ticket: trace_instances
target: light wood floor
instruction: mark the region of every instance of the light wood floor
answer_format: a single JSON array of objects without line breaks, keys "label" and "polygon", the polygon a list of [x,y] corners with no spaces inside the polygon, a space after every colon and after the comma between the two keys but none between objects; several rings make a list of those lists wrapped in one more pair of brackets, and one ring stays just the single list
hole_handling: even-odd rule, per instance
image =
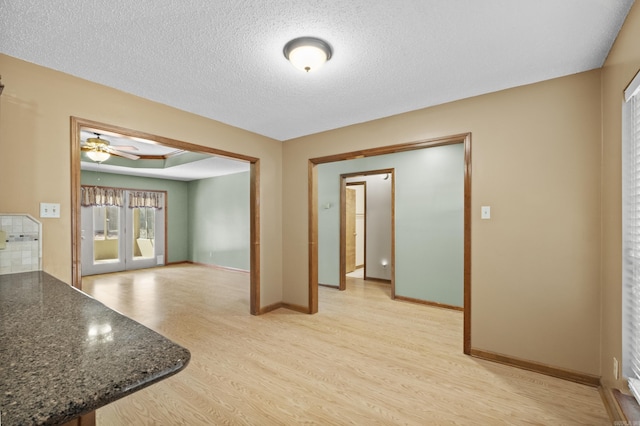
[{"label": "light wood floor", "polygon": [[172,377],[97,410],[98,425],[281,425],[302,424],[333,425],[338,424],[371,425],[405,424],[518,425],[605,425],[609,422],[597,389],[462,355],[462,312],[389,300],[389,285],[349,278],[345,292],[323,287],[319,289],[320,312],[313,316],[281,309],[259,317],[249,315],[249,283],[247,274],[189,265],[154,269],[83,278],[83,290],[107,305],[161,333],[191,350],[192,358],[186,369]]}]

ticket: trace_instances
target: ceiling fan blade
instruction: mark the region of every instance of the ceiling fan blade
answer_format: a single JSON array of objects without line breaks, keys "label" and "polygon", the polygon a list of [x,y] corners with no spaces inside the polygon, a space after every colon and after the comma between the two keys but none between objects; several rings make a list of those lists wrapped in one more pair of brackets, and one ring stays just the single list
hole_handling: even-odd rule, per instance
[{"label": "ceiling fan blade", "polygon": [[112,145],[111,146],[112,148],[117,150],[124,151],[136,151],[140,150],[137,148],[139,147],[131,146]]},{"label": "ceiling fan blade", "polygon": [[122,152],[116,149],[111,148],[108,150],[111,154],[123,157],[129,159],[134,160],[138,160],[140,157],[136,155],[125,152]]}]

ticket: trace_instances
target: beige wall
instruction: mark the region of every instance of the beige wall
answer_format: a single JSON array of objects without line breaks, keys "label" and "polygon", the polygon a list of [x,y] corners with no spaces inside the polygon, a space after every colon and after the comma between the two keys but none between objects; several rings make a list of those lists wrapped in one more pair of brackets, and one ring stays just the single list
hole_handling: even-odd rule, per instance
[{"label": "beige wall", "polygon": [[93,120],[191,143],[260,158],[260,214],[264,224],[261,228],[261,306],[280,302],[282,297],[281,218],[282,143],[277,141],[83,80],[0,54],[0,71],[5,88],[0,101],[0,212],[10,213],[19,212],[39,217],[39,202],[55,202],[61,204],[61,219],[43,219],[43,267],[45,271],[69,283],[71,278],[70,116]]},{"label": "beige wall", "polygon": [[620,387],[625,385],[621,382],[615,383],[613,375],[613,356],[621,361],[622,329],[622,307],[621,302],[622,294],[621,225],[621,134],[623,91],[640,68],[640,5],[637,1],[633,6],[602,70],[603,125],[602,178],[602,292],[602,333],[601,370],[603,382],[610,386],[614,385]]},{"label": "beige wall", "polygon": [[[283,257],[287,260],[284,272],[284,298],[287,303],[307,305],[307,163],[309,158],[472,131],[472,347],[590,374],[599,374],[600,280],[600,70],[589,72],[495,93],[284,142],[283,217],[284,222]],[[492,220],[480,220],[480,205],[492,205]]]}]

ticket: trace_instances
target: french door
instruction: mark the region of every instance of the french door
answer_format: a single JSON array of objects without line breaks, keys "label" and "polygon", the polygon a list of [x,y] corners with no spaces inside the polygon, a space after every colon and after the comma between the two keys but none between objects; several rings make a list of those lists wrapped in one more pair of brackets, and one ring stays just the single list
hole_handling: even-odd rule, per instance
[{"label": "french door", "polygon": [[159,209],[148,207],[129,207],[129,199],[134,191],[124,190],[124,204],[120,206],[96,205],[92,206],[82,206],[81,219],[81,254],[82,276],[153,267],[164,264],[165,231],[165,209]]}]

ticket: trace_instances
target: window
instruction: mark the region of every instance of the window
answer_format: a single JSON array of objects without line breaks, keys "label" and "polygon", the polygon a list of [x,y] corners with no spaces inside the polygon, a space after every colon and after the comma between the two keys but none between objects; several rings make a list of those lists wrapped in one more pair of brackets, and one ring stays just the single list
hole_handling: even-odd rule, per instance
[{"label": "window", "polygon": [[622,208],[623,240],[623,359],[623,373],[629,380],[629,387],[636,398],[640,402],[640,71],[625,91],[625,101],[623,107],[623,136],[622,157],[623,177],[622,186],[623,204]]}]

